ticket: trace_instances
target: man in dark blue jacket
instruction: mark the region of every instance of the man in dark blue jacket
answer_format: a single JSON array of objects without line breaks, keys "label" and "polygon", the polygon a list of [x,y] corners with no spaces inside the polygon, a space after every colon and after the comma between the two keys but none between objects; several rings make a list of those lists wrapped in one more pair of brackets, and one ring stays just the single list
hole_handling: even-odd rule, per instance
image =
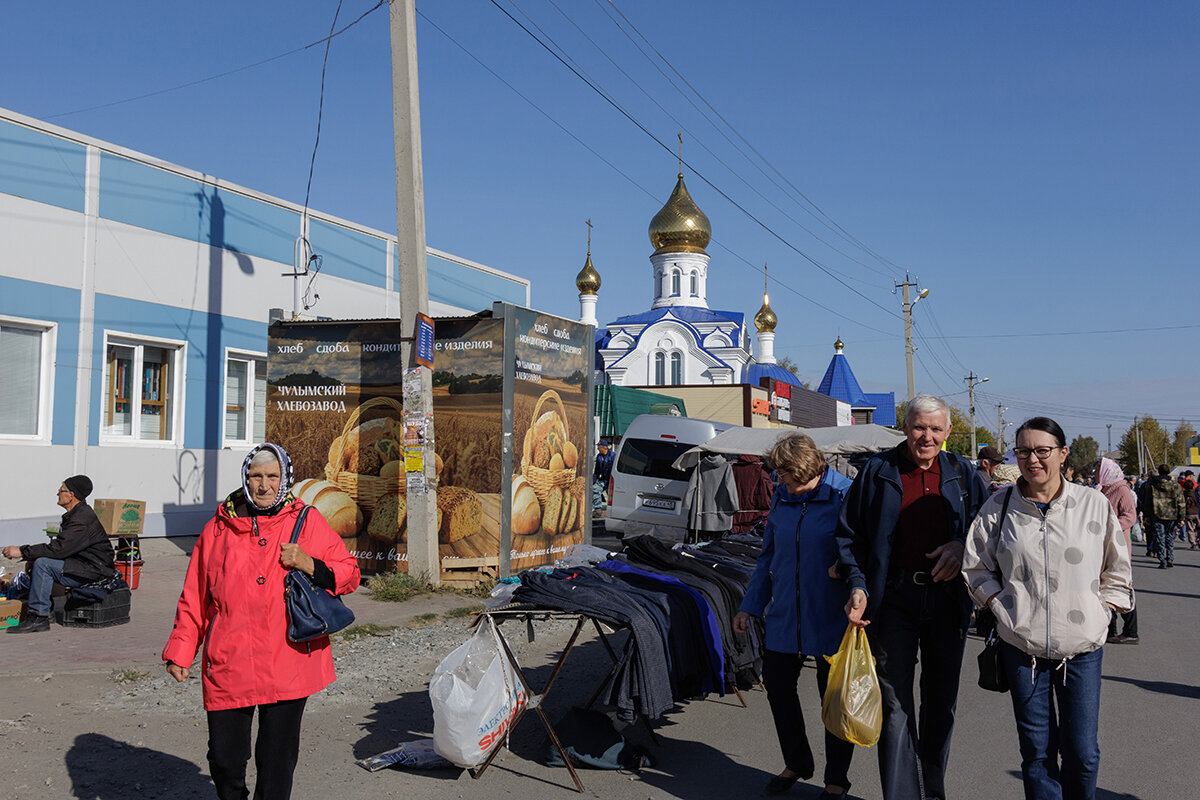
[{"label": "man in dark blue jacket", "polygon": [[[945,775],[971,603],[960,575],[967,529],[990,492],[969,461],[941,450],[951,428],[949,408],[941,398],[923,394],[909,402],[904,425],[907,442],[868,461],[853,483],[842,506],[838,532],[839,556],[852,593],[846,611],[851,623],[867,628],[881,686],[884,715],[878,750],[884,800],[920,800],[945,797]],[[921,664],[921,706],[917,711],[913,686],[918,657]]]}]

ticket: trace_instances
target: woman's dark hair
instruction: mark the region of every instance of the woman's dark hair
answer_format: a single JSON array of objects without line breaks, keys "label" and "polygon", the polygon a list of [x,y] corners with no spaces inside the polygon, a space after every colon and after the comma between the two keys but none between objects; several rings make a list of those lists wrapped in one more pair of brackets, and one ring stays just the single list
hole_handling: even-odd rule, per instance
[{"label": "woman's dark hair", "polygon": [[1014,436],[1014,441],[1024,430],[1030,430],[1048,433],[1056,439],[1058,447],[1062,448],[1067,446],[1065,435],[1064,431],[1058,423],[1048,417],[1040,416],[1028,419],[1018,428]]}]

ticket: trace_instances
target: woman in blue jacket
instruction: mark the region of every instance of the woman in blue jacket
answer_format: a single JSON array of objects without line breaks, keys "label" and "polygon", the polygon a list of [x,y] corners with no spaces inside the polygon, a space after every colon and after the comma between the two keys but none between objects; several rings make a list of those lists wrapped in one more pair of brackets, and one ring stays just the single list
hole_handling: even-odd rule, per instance
[{"label": "woman in blue jacket", "polygon": [[[805,655],[816,657],[818,687],[823,698],[830,668],[823,656],[835,654],[845,631],[846,582],[832,576],[837,559],[835,536],[843,496],[852,481],[829,467],[810,437],[797,433],[780,438],[768,457],[781,482],[774,493],[763,539],[763,549],[734,622],[735,631],[745,633],[753,616],[765,619],[766,639],[762,673],[786,768],[766,784],[767,794],[781,794],[798,781],[812,778],[816,764],[806,734],[796,685]],[[823,800],[844,798],[850,786],[847,774],[855,746],[826,732]]]}]

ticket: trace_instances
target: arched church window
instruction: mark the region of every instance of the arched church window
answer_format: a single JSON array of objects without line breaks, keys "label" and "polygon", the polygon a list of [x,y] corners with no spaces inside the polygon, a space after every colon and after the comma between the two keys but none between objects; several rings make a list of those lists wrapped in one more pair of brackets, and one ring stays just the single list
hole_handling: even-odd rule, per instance
[{"label": "arched church window", "polygon": [[690,293],[692,297],[698,296],[698,275],[696,272],[692,272],[690,276]]},{"label": "arched church window", "polygon": [[655,353],[654,364],[654,385],[666,385],[665,378],[665,354],[661,352]]},{"label": "arched church window", "polygon": [[681,275],[680,271],[676,270],[672,272],[671,292],[673,296],[678,296],[681,292]]},{"label": "arched church window", "polygon": [[682,365],[682,360],[681,353],[674,351],[671,355],[671,380],[670,384],[676,386],[683,384]]}]

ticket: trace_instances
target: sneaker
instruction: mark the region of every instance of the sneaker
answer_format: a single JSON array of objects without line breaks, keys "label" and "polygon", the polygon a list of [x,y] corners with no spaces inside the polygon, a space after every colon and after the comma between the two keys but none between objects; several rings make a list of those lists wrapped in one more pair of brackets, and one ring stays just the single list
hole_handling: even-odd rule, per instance
[{"label": "sneaker", "polygon": [[1161,561],[1158,565],[1157,569],[1167,569],[1167,564],[1165,563],[1161,563]]},{"label": "sneaker", "polygon": [[1107,643],[1118,644],[1125,644],[1138,645],[1140,640],[1137,636],[1131,636],[1123,634],[1107,638]]},{"label": "sneaker", "polygon": [[1172,559],[1168,559],[1166,563],[1166,567],[1170,568],[1174,567],[1174,562]]},{"label": "sneaker", "polygon": [[50,630],[50,624],[49,617],[29,613],[26,618],[17,625],[8,629],[7,632],[11,634],[22,633],[44,632]]}]

